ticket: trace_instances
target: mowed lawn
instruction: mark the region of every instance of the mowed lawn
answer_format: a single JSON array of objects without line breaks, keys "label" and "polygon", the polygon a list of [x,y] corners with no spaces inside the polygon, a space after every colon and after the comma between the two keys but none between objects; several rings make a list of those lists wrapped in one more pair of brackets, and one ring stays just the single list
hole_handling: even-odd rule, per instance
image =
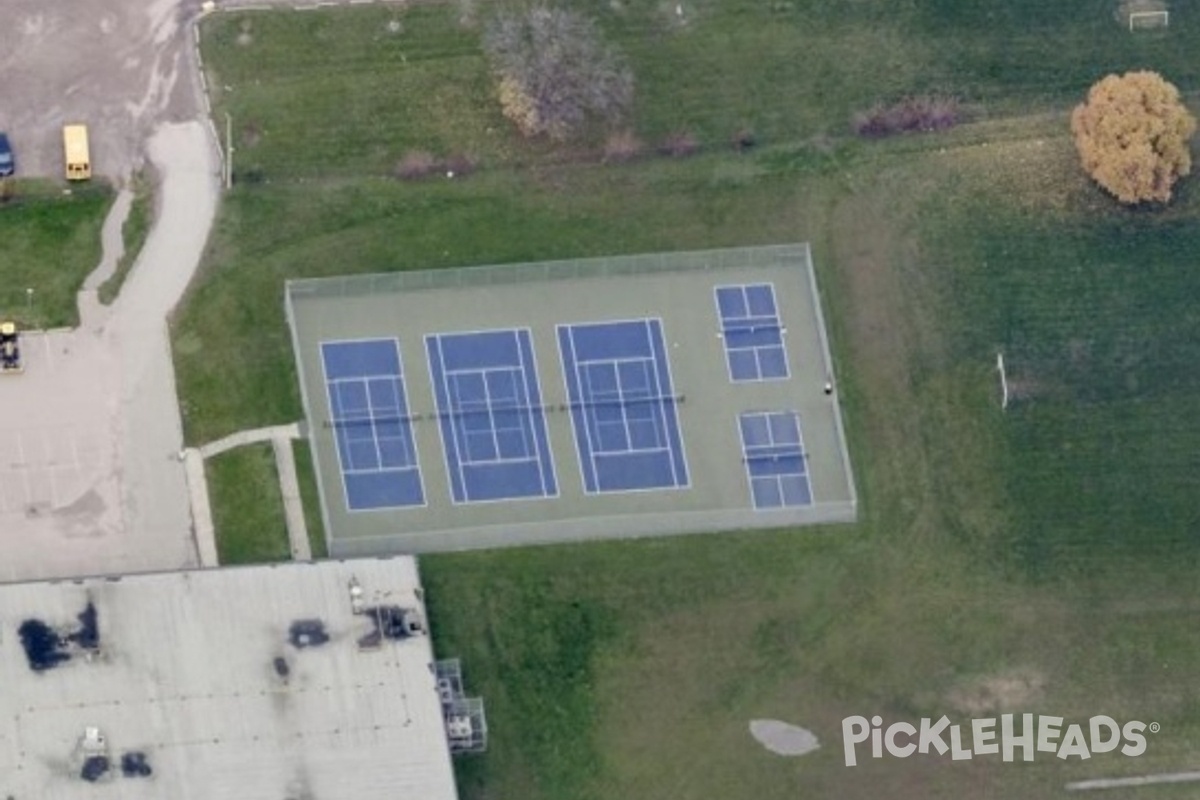
[{"label": "mowed lawn", "polygon": [[76,294],[88,273],[98,265],[101,253],[100,230],[112,199],[112,191],[106,184],[97,184],[76,189],[65,195],[59,185],[34,181],[16,181],[13,198],[0,204],[0,319],[13,319],[23,328],[51,328],[78,324]]},{"label": "mowed lawn", "polygon": [[[686,126],[712,147],[700,158],[602,166],[587,146],[549,150],[515,140],[492,105],[475,32],[458,24],[460,6],[216,16],[205,26],[205,61],[235,122],[244,179],[225,201],[204,273],[173,325],[188,442],[200,443],[243,427],[291,421],[301,414],[281,300],[286,277],[786,241],[811,240],[822,280],[864,516],[856,526],[448,555],[421,559],[439,652],[463,657],[468,685],[486,698],[493,735],[488,755],[459,762],[463,797],[547,800],[650,798],[1060,798],[1069,779],[1191,769],[1200,734],[1196,663],[1198,431],[1196,272],[1200,191],[1185,187],[1174,207],[1159,214],[1118,210],[1077,173],[1064,111],[1106,69],[1158,67],[1186,89],[1198,88],[1193,11],[1173,12],[1170,32],[1131,38],[1113,19],[1109,3],[1074,3],[1072,13],[1035,3],[863,2],[853,4],[710,2],[694,2],[682,28],[669,8],[603,12],[602,26],[631,54],[639,79],[638,131],[647,139]],[[1161,724],[1144,756],[1063,761],[1043,753],[1034,764],[923,757],[842,766],[840,719],[853,714],[911,721],[948,714],[960,723],[1001,711],[1056,714],[1078,723],[1097,713]],[[866,144],[845,138],[849,113],[876,100],[933,87],[971,101],[977,122],[949,135]],[[386,176],[409,148],[477,154],[485,168],[464,180],[400,183]],[[796,760],[769,755],[748,736],[748,721],[766,717],[802,724],[821,736],[822,750]],[[217,490],[218,519],[277,525],[255,493]],[[215,478],[252,487],[273,474],[269,459],[250,454]],[[747,156],[726,151],[725,139],[740,124],[759,131],[765,144]],[[1004,350],[1014,393],[1008,411],[1000,411],[995,352]],[[1189,797],[1186,787],[1122,790],[1124,797]]]}]

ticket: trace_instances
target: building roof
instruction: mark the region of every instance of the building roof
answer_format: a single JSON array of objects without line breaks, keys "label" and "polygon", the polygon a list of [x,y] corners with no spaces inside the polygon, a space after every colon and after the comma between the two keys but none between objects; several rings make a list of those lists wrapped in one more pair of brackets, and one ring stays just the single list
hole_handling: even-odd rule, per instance
[{"label": "building roof", "polygon": [[[0,585],[0,798],[51,800],[173,798],[180,800],[320,800],[324,798],[452,800],[457,796],[428,635],[399,632],[400,615],[375,609],[412,609],[425,616],[415,559],[397,558],[341,561]],[[39,628],[37,620],[54,630],[39,653]],[[359,586],[359,614],[352,607],[352,582]],[[44,668],[34,670],[29,650]]]}]

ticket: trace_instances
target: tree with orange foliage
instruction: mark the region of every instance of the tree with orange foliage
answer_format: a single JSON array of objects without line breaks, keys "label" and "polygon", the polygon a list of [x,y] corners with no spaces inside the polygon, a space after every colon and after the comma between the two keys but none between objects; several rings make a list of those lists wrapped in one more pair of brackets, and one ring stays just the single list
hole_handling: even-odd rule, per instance
[{"label": "tree with orange foliage", "polygon": [[1105,77],[1090,89],[1086,102],[1076,107],[1071,116],[1071,128],[1084,168],[1098,184],[1123,203],[1132,204],[1147,201],[1168,202],[1177,179],[1190,173],[1191,165],[1189,140],[1196,131],[1197,123],[1181,101],[1178,89],[1155,72],[1139,71]]}]

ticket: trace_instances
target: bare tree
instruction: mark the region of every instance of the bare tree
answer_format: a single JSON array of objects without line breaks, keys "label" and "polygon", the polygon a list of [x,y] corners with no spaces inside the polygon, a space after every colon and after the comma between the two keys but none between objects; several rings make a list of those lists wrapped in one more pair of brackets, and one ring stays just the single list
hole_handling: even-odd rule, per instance
[{"label": "bare tree", "polygon": [[488,25],[484,37],[484,46],[498,81],[498,94],[505,114],[527,137],[545,135],[556,141],[566,140],[581,131],[591,118],[616,125],[624,118],[632,104],[634,83],[632,73],[622,57],[603,43],[595,26],[589,19],[574,11],[537,5],[524,10],[503,12]]},{"label": "bare tree", "polygon": [[1155,72],[1141,71],[1105,77],[1090,89],[1086,102],[1075,109],[1071,118],[1071,127],[1084,168],[1100,185],[1123,203],[1132,204],[1146,201],[1169,202],[1176,181],[1191,171],[1189,141],[1198,125],[1181,101],[1178,90]]}]

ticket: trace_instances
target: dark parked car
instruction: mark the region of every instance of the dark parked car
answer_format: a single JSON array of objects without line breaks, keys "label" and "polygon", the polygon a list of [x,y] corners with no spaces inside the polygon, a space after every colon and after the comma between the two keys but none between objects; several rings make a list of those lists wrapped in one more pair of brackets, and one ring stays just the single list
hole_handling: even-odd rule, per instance
[{"label": "dark parked car", "polygon": [[15,162],[10,142],[6,134],[0,131],[0,177],[13,175],[15,171]]}]

